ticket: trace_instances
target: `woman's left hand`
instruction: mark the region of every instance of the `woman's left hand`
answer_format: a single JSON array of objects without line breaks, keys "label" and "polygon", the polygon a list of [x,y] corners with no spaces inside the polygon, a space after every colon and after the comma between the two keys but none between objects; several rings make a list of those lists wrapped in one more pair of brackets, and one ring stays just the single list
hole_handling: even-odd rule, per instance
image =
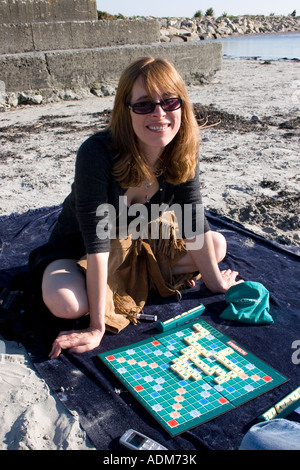
[{"label": "woman's left hand", "polygon": [[84,330],[79,330],[65,331],[61,332],[55,340],[52,346],[52,349],[49,355],[49,359],[53,359],[57,358],[64,349],[69,349],[70,352],[77,353],[81,353],[89,351],[95,349],[99,345],[104,334],[104,331],[91,327]]},{"label": "woman's left hand", "polygon": [[237,271],[233,271],[230,269],[225,270],[221,271],[222,283],[222,290],[224,294],[228,289],[234,285],[244,282],[245,281],[241,280],[237,281],[236,279],[239,274]]}]

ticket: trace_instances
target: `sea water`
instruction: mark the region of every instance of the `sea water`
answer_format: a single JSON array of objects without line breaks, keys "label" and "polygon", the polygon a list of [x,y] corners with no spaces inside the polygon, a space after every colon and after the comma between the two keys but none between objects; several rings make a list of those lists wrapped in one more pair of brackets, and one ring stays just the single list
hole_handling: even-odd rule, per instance
[{"label": "sea water", "polygon": [[221,42],[223,46],[223,56],[231,58],[256,58],[265,60],[296,59],[300,60],[300,33],[290,33],[288,34],[266,35],[248,36],[224,38],[215,40],[213,41]]}]

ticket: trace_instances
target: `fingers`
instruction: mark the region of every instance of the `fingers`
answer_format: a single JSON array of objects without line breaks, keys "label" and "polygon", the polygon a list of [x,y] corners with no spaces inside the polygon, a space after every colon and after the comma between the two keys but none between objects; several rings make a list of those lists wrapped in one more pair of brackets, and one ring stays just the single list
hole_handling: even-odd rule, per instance
[{"label": "fingers", "polygon": [[54,359],[58,357],[64,348],[65,349],[71,349],[76,346],[80,344],[80,336],[79,334],[72,331],[68,332],[61,332],[58,336],[53,343],[52,348],[49,354],[49,359]]},{"label": "fingers", "polygon": [[230,277],[232,276],[237,277],[239,273],[237,271],[233,271],[230,269],[225,270],[221,271],[222,275],[225,276]]},{"label": "fingers", "polygon": [[[223,277],[224,278],[236,280],[236,279],[239,274],[239,272],[231,270],[232,269],[229,269],[221,271],[221,273]],[[244,281],[238,281],[238,283],[242,282]]]},{"label": "fingers", "polygon": [[52,348],[48,356],[50,358],[48,359],[53,359],[57,358],[60,354],[62,350],[59,345],[55,341],[52,346]]},{"label": "fingers", "polygon": [[55,340],[52,346],[52,348],[49,354],[49,359],[55,359],[61,354],[62,350],[67,349],[71,352],[76,353],[81,353],[86,352],[93,349],[99,345],[101,340],[104,333],[96,329],[92,329],[73,331],[65,332],[61,332]]},{"label": "fingers", "polygon": [[223,291],[224,293],[231,287],[240,283],[244,282],[244,280],[239,280],[237,281],[236,279],[239,274],[239,272],[231,270],[232,269],[222,270],[221,272],[223,283]]}]

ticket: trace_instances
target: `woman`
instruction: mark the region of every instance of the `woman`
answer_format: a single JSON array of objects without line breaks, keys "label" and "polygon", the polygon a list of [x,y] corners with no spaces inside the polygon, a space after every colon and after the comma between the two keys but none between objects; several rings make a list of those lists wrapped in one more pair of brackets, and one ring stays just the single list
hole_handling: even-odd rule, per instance
[{"label": "woman", "polygon": [[[121,197],[129,210],[134,204],[144,204],[148,209],[155,203],[174,204],[181,208],[186,204],[193,204],[192,226],[196,225],[195,206],[202,206],[199,184],[198,166],[199,131],[183,80],[168,60],[149,58],[138,59],[128,66],[121,76],[110,122],[107,129],[87,139],[79,149],[76,164],[75,178],[71,193],[64,202],[62,211],[47,246],[38,251],[38,263],[35,254],[33,264],[43,270],[42,289],[44,303],[56,317],[71,319],[79,318],[89,313],[91,322],[86,330],[62,332],[54,342],[49,358],[57,358],[63,348],[76,353],[92,350],[99,345],[105,331],[105,314],[107,306],[107,282],[109,274],[109,255],[113,253],[111,236],[99,236],[101,224],[105,218],[101,209],[107,204],[115,208],[118,217],[124,208],[120,208],[119,202]],[[191,237],[185,237],[185,245],[174,263],[170,263],[172,275],[200,272],[204,282],[211,291],[223,293],[236,282],[237,272],[228,270],[221,273],[218,264],[226,255],[226,241],[222,235],[211,231],[205,218],[201,229]],[[77,260],[87,252],[86,274],[78,265]]]}]

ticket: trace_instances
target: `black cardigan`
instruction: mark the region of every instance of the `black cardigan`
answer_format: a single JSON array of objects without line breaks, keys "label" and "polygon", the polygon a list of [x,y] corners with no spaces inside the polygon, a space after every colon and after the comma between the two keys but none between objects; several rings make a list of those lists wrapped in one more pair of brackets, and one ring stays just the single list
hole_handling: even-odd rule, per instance
[{"label": "black cardigan", "polygon": [[[112,173],[115,156],[110,145],[110,135],[108,131],[101,131],[87,139],[80,147],[78,151],[75,169],[75,178],[69,195],[64,201],[61,213],[50,237],[51,242],[64,238],[76,233],[81,233],[87,254],[109,251],[110,244],[109,237],[100,240],[96,232],[100,217],[97,213],[97,208],[102,204],[111,204],[115,208],[117,216],[119,215],[119,197],[124,195],[126,191],[115,179]],[[198,168],[197,166],[196,176],[188,182],[176,185],[166,182],[162,176],[158,177],[160,189],[150,200],[149,205],[166,203],[170,206],[177,203],[184,213],[184,204],[193,204],[192,230],[195,231],[196,221],[194,210],[196,204],[202,205]],[[206,219],[203,215],[202,232],[210,229]],[[181,232],[184,238],[186,231],[183,223]],[[148,211],[149,215],[151,221],[151,211]]]}]

